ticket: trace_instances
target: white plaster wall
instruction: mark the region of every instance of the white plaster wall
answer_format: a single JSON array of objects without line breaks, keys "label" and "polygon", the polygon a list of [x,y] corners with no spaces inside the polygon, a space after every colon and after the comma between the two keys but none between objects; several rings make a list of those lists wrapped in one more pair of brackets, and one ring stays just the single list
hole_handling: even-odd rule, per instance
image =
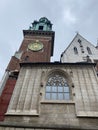
[{"label": "white plaster wall", "polygon": [[[65,48],[65,50],[62,57],[61,56],[61,60],[62,64],[64,62],[81,62],[86,61],[83,59],[85,59],[87,55],[88,55],[92,62],[95,62],[93,61],[98,59],[98,49],[94,48],[96,47],[94,46],[80,35],[78,33],[71,43],[67,48],[66,50]],[[78,40],[79,38],[82,42],[82,44],[84,51],[84,53],[81,52],[81,48],[79,42],[78,44]],[[92,54],[88,54],[87,49],[88,46],[91,50]],[[74,47],[76,47],[78,51],[78,54],[75,54],[74,51]]]}]

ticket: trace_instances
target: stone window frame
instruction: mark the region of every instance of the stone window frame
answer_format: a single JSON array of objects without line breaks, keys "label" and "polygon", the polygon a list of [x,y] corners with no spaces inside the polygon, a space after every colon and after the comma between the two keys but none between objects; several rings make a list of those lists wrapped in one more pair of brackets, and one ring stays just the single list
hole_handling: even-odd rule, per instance
[{"label": "stone window frame", "polygon": [[[55,101],[53,102],[57,101],[61,101],[68,102],[73,100],[72,92],[72,88],[73,84],[71,78],[68,74],[68,73],[62,70],[56,69],[57,70],[53,70],[49,72],[48,73],[45,80],[46,81],[44,85],[44,97],[43,98],[45,102],[45,100],[48,101]],[[46,85],[49,78],[50,77],[55,74],[58,74],[63,76],[66,80],[67,83],[69,87],[70,97],[70,99],[66,100],[68,99],[61,99],[63,100],[55,99],[46,99],[45,95],[46,97]]]}]

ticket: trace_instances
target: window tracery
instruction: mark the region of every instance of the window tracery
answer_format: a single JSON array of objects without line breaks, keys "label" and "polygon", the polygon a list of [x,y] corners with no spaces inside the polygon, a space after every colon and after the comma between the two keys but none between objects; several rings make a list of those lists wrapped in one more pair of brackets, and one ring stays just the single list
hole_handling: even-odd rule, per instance
[{"label": "window tracery", "polygon": [[45,91],[46,95],[45,93],[45,98],[49,100],[69,100],[70,98],[70,93],[69,86],[68,85],[65,77],[59,74],[55,74],[50,77],[49,78],[46,85],[46,93]]}]

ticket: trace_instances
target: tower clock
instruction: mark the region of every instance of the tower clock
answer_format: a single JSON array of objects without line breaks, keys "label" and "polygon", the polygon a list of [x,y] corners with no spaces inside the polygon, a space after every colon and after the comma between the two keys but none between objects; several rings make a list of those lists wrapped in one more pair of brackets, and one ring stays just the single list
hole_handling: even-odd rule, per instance
[{"label": "tower clock", "polygon": [[29,49],[33,51],[38,51],[42,50],[44,46],[43,43],[39,42],[39,40],[36,40],[36,42],[30,43],[28,46]]}]

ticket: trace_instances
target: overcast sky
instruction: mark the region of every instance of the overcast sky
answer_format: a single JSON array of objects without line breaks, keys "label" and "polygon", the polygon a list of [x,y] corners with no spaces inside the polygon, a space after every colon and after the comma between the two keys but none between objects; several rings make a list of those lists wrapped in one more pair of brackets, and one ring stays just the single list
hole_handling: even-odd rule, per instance
[{"label": "overcast sky", "polygon": [[64,51],[67,46],[72,40],[76,34],[76,32],[78,32],[89,41],[93,44],[95,45],[97,44],[98,32],[98,0],[0,0],[0,81],[6,68],[12,55],[14,55],[15,51],[17,51],[23,39],[23,35],[22,30],[24,29],[28,29],[31,24],[34,20],[39,20],[40,17],[47,17],[53,24],[53,29],[55,32],[55,43],[54,56],[51,61],[58,61],[60,58],[60,54]]}]

